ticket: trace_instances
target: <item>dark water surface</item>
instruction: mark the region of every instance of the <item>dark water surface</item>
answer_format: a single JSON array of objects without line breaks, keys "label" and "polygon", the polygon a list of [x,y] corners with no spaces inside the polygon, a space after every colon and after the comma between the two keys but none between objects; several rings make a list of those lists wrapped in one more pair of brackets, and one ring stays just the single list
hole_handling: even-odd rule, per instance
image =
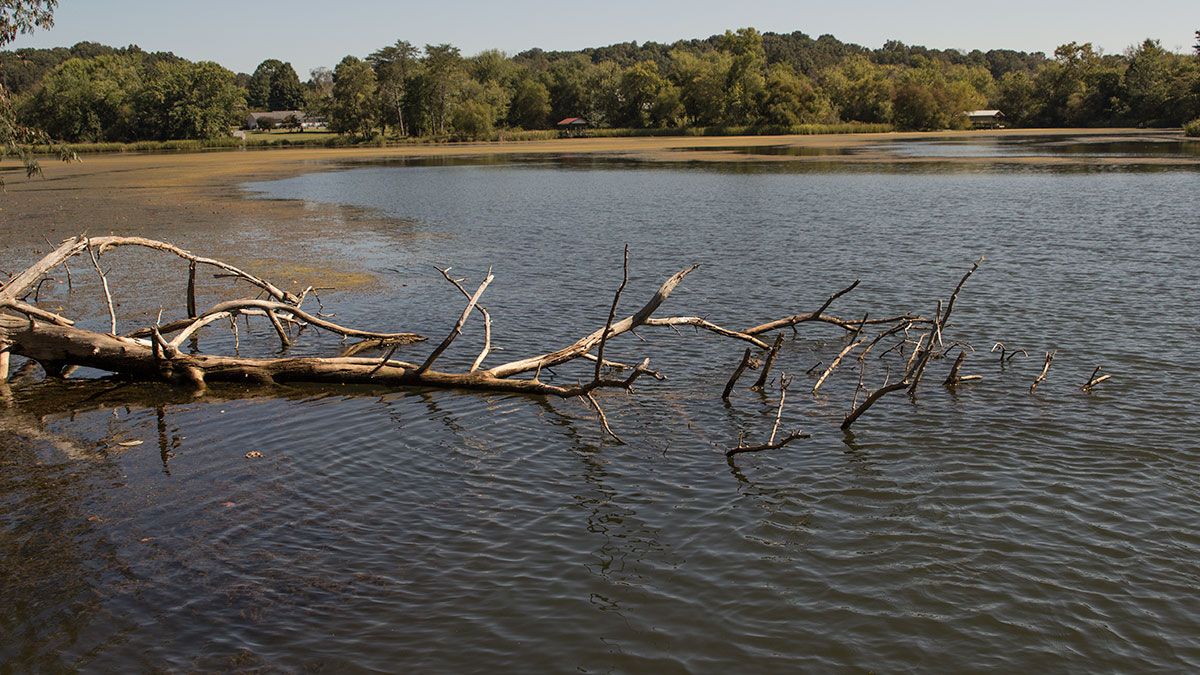
[{"label": "dark water surface", "polygon": [[[356,260],[383,283],[367,292],[324,295],[340,321],[444,335],[463,303],[433,267],[447,264],[476,283],[491,265],[497,278],[483,299],[495,320],[496,363],[563,345],[603,325],[626,241],[633,261],[623,309],[632,311],[674,270],[701,263],[663,309],[740,327],[819,306],[827,295],[859,277],[863,284],[832,308],[846,317],[932,310],[979,254],[989,258],[960,297],[951,337],[975,345],[965,370],[985,378],[952,394],[940,385],[949,363],[937,362],[914,401],[900,393],[881,402],[846,436],[837,427],[856,389],[857,367],[843,367],[814,398],[804,372],[845,344],[840,330],[808,324],[786,343],[779,368],[797,376],[783,424],[813,434],[779,451],[725,461],[724,448],[768,435],[778,395],[739,390],[727,408],[718,395],[744,348],[711,335],[648,328],[612,344],[607,356],[630,362],[648,354],[669,379],[601,398],[625,446],[605,442],[591,412],[578,402],[442,391],[293,388],[272,397],[221,388],[195,402],[161,388],[46,384],[13,388],[0,435],[0,660],[15,669],[190,670],[725,672],[1195,671],[1200,665],[1200,304],[1200,173],[982,168],[842,171],[783,165],[643,165],[569,159],[470,166],[372,166],[253,185],[264,196],[370,207],[398,220],[392,227],[330,231],[330,239],[288,243],[286,233],[257,233],[250,247],[288,245]],[[445,365],[470,363],[482,337],[475,324],[457,342]],[[988,350],[997,339],[1031,353],[1001,370]],[[1049,349],[1059,350],[1048,381],[1032,396],[1028,385]],[[1099,363],[1115,377],[1089,395],[1078,389]],[[261,329],[242,348],[270,353],[269,332]],[[870,359],[868,386],[883,381],[882,360]],[[556,374],[564,382],[588,375],[568,368]],[[331,347],[305,342],[298,354]],[[418,359],[427,345],[397,355]],[[209,348],[229,344],[215,331]]]}]

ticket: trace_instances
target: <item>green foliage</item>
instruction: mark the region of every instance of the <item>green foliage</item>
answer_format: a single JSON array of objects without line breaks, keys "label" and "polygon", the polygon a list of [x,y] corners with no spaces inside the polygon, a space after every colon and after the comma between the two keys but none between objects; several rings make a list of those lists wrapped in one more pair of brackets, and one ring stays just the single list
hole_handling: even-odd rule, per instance
[{"label": "green foliage", "polygon": [[503,122],[509,109],[510,92],[496,81],[482,82],[472,79],[465,79],[456,91],[450,105],[451,116],[450,129],[457,136],[475,139],[489,135],[494,128]]},{"label": "green foliage", "polygon": [[0,0],[0,46],[6,45],[14,40],[17,34],[31,32],[37,28],[49,29],[53,24],[53,12],[57,5],[59,0]]},{"label": "green foliage", "polygon": [[1200,138],[1200,117],[1183,125],[1183,128],[1186,136]]},{"label": "green foliage", "polygon": [[900,129],[928,130],[966,127],[968,121],[965,112],[983,107],[988,101],[978,87],[988,87],[991,83],[990,76],[985,69],[953,65],[935,61],[918,61],[918,66],[900,72],[896,77],[897,83],[892,102],[893,121]]},{"label": "green foliage", "polygon": [[909,130],[929,130],[943,128],[947,123],[942,117],[942,111],[931,89],[914,82],[908,82],[899,86],[895,93],[893,103],[893,119],[898,128]]},{"label": "green foliage", "polygon": [[682,112],[679,90],[660,74],[656,63],[645,61],[634,64],[623,71],[619,86],[619,96],[621,104],[617,121],[620,125],[634,127],[659,127],[674,126]]},{"label": "green foliage", "polygon": [[137,121],[132,104],[133,96],[142,86],[142,66],[134,57],[121,55],[106,55],[88,59],[76,58],[65,61],[43,79],[39,88],[22,103],[22,118],[55,138],[71,142],[129,140],[137,135]]},{"label": "green foliage", "polygon": [[409,96],[420,69],[420,64],[417,58],[419,50],[407,41],[400,40],[369,55],[368,59],[375,71],[377,82],[377,94],[380,107],[380,122],[385,129],[390,126],[396,128],[403,137],[409,134],[409,126],[406,111],[410,106]]},{"label": "green foliage", "polygon": [[772,65],[769,69],[766,82],[766,96],[764,102],[763,119],[767,125],[792,126],[811,124],[829,123],[836,119],[831,103],[822,93],[818,92],[809,79],[796,73],[789,65],[778,63]]},{"label": "green foliage", "polygon": [[415,102],[419,113],[420,127],[423,134],[438,136],[448,133],[455,100],[468,77],[459,49],[448,44],[426,45],[423,71],[418,78],[415,94],[417,98]]},{"label": "green foliage", "polygon": [[1040,115],[1041,105],[1033,75],[1024,71],[1015,71],[1004,74],[997,86],[997,93],[995,99],[996,108],[1004,113],[1009,123],[1019,126],[1027,126],[1035,122]]},{"label": "green foliage", "polygon": [[672,77],[680,88],[680,98],[690,122],[702,126],[720,124],[725,118],[726,100],[725,96],[727,76],[733,65],[733,59],[727,52],[715,51],[698,54],[689,50],[677,49],[669,53],[672,66]]},{"label": "green foliage", "polygon": [[891,123],[895,85],[892,78],[896,71],[894,67],[878,66],[865,57],[857,54],[820,74],[819,79],[842,119],[870,123]]},{"label": "green foliage", "polygon": [[[32,143],[45,142],[47,138],[44,132],[20,123],[4,80],[0,78],[0,161],[9,156],[15,156],[23,163],[27,177],[40,173],[40,167],[26,146]],[[57,5],[57,0],[0,0],[0,47],[9,44],[18,34],[31,32],[37,28],[50,28],[53,24],[53,11]],[[64,161],[75,158],[74,153],[65,148],[59,147],[57,152]],[[5,183],[0,178],[0,188]],[[5,72],[0,69],[0,76]]]},{"label": "green foliage", "polygon": [[[825,35],[814,39],[802,33],[775,34],[744,28],[699,40],[640,44],[631,42],[575,52],[526,51],[511,58],[494,49],[465,58],[452,44],[426,45],[422,50],[403,40],[373,51],[365,61],[349,56],[333,70],[317,68],[303,85],[289,64],[269,58],[233,86],[244,88],[251,109],[303,109],[307,115],[326,117],[335,131],[355,136],[336,143],[378,143],[382,138],[477,139],[525,137],[513,128],[541,130],[566,117],[588,118],[592,133],[701,134],[837,128],[837,122],[925,130],[966,127],[966,111],[987,107],[999,108],[1011,124],[1036,126],[1177,125],[1200,116],[1200,58],[1168,51],[1149,39],[1122,55],[1104,55],[1088,44],[1068,43],[1051,57],[1009,50],[973,51],[939,50],[890,41],[875,51]],[[242,113],[241,101],[230,95],[228,73],[211,64],[192,64],[170,54],[148,54],[135,47],[118,49],[82,42],[71,48],[0,53],[0,70],[23,91],[19,107],[22,120],[59,139],[100,141],[214,137]],[[14,6],[52,8],[54,2],[0,1],[0,13]],[[36,15],[25,12],[25,28],[37,24]]]},{"label": "green foliage", "polygon": [[142,88],[134,95],[133,106],[141,128],[138,137],[161,140],[184,139],[209,139],[228,135],[230,127],[238,122],[244,106],[244,98],[241,90],[236,84],[233,73],[213,62],[188,62],[172,63],[162,62],[149,69]]},{"label": "green foliage", "polygon": [[551,112],[551,99],[549,90],[544,84],[527,74],[516,82],[509,111],[508,120],[511,125],[525,129],[541,129],[547,126]]},{"label": "green foliage", "polygon": [[493,117],[494,113],[492,108],[484,102],[472,100],[467,100],[455,107],[453,112],[452,123],[456,136],[468,140],[478,140],[490,136],[494,129]]},{"label": "green foliage", "polygon": [[249,81],[246,94],[246,103],[251,109],[272,111],[301,109],[305,102],[305,92],[291,64],[275,59],[268,59],[259,64]]},{"label": "green foliage", "polygon": [[1200,113],[1200,60],[1171,53],[1163,49],[1157,41],[1147,40],[1128,54],[1128,65],[1124,78],[1124,91],[1122,96],[1128,107],[1128,118],[1132,122],[1155,126],[1178,126]]},{"label": "green foliage", "polygon": [[551,117],[554,122],[570,117],[587,116],[597,117],[591,113],[591,98],[592,92],[589,88],[589,78],[594,66],[590,60],[580,53],[569,58],[557,61],[546,68],[543,72],[550,98]]},{"label": "green foliage", "polygon": [[354,133],[364,137],[370,136],[377,117],[377,107],[375,103],[377,84],[375,73],[369,64],[353,56],[346,56],[333,71],[333,80],[330,128],[341,133]]},{"label": "green foliage", "polygon": [[1055,52],[1055,59],[1040,68],[1035,76],[1035,93],[1039,110],[1032,122],[1040,126],[1103,126],[1116,124],[1124,118],[1127,106],[1121,99],[1125,62],[1121,57],[1105,57],[1095,51],[1090,43],[1079,44],[1073,42],[1058,47]]},{"label": "green foliage", "polygon": [[735,32],[727,31],[718,41],[718,49],[730,55],[731,59],[730,67],[725,76],[725,89],[724,122],[728,124],[755,124],[761,121],[761,103],[766,93],[766,81],[765,77],[766,59],[762,37],[754,28],[744,28]]},{"label": "green foliage", "polygon": [[327,68],[320,67],[310,71],[310,79],[305,85],[305,100],[302,109],[308,116],[327,118],[331,115],[333,86],[333,71]]},{"label": "green foliage", "polygon": [[271,110],[298,110],[304,103],[304,91],[296,73],[290,63],[285,63],[273,75],[270,82],[270,92],[267,107]]}]

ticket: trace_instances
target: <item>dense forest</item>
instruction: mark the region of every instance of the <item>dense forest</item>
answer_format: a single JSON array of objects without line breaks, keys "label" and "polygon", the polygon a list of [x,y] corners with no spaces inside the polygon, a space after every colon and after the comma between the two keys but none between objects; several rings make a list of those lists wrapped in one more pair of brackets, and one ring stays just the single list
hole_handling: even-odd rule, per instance
[{"label": "dense forest", "polygon": [[450,44],[418,46],[402,41],[312,72],[303,82],[289,63],[269,58],[251,74],[237,74],[213,62],[192,62],[167,53],[83,43],[67,48],[0,51],[0,83],[9,91],[21,123],[66,142],[201,139],[223,136],[246,119],[246,111],[295,110],[328,120],[331,129],[360,138],[407,136],[481,139],[500,129],[547,129],[565,117],[585,117],[593,126],[635,129],[717,128],[733,131],[775,130],[847,122],[886,124],[901,129],[927,130],[965,127],[964,111],[990,107],[1002,110],[1011,125],[1037,127],[1146,126],[1174,128],[1200,117],[1200,43],[1195,54],[1172,53],[1150,39],[1119,54],[1103,54],[1085,42],[1062,45],[1051,55],[1004,50],[978,51],[935,50],[891,41],[876,50],[840,41],[831,36],[765,33],[749,27],[700,40],[660,43],[627,43],[568,52],[530,50],[511,56],[494,50],[467,57]]}]

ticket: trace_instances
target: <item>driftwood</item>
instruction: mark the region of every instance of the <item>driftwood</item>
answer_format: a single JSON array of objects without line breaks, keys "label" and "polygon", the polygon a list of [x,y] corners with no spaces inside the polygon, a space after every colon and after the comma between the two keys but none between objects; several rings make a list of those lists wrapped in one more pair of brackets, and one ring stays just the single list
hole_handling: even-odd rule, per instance
[{"label": "driftwood", "polygon": [[782,335],[778,335],[770,348],[761,369],[760,375],[757,381],[751,388],[752,391],[761,392],[765,390],[771,370],[782,348],[784,340]]},{"label": "driftwood", "polygon": [[1085,392],[1090,392],[1095,386],[1112,378],[1112,374],[1099,375],[1104,366],[1097,366],[1088,380],[1080,389]]},{"label": "driftwood", "polygon": [[[580,400],[594,410],[605,433],[620,443],[596,394],[603,389],[630,391],[642,377],[664,379],[645,358],[631,365],[607,358],[610,342],[644,327],[693,328],[747,347],[721,394],[726,403],[747,369],[760,370],[752,390],[764,392],[784,349],[782,332],[768,342],[767,334],[808,323],[836,326],[850,337],[817,379],[811,393],[816,394],[845,359],[858,349],[859,371],[851,409],[840,425],[846,431],[886,394],[905,389],[914,394],[929,364],[957,348],[961,350],[944,383],[949,387],[980,377],[960,374],[968,347],[945,337],[961,291],[984,259],[971,266],[931,319],[908,313],[883,318],[851,320],[827,313],[833,303],[859,286],[857,281],[827,297],[818,308],[738,330],[727,328],[698,315],[656,316],[671,294],[698,266],[689,265],[667,278],[638,310],[623,316],[619,308],[629,279],[629,250],[624,250],[622,275],[602,326],[561,348],[492,365],[492,316],[481,300],[495,279],[490,270],[472,290],[446,268],[438,270],[466,301],[447,333],[423,358],[394,359],[398,350],[427,340],[416,333],[365,330],[334,321],[321,309],[305,309],[308,298],[321,302],[312,286],[297,295],[221,260],[202,257],[165,242],[137,237],[77,237],[69,239],[0,286],[0,383],[8,378],[10,356],[24,357],[54,378],[68,377],[78,367],[95,368],[128,380],[165,382],[201,396],[212,382],[249,383],[266,386],[290,383],[366,384],[387,387],[447,388],[512,393]],[[186,297],[179,304],[186,317],[162,323],[161,318],[118,335],[119,317],[103,255],[117,248],[134,246],[177,257],[187,263]],[[48,274],[84,254],[98,275],[108,320],[107,332],[83,328],[70,318],[37,304],[37,290]],[[338,355],[325,357],[241,357],[237,321],[265,320],[285,351],[306,328],[332,334],[346,343]],[[224,301],[202,310],[197,303],[197,275],[200,268],[215,268],[217,277],[250,287],[258,296]],[[483,344],[466,370],[438,370],[438,364],[477,313],[483,320]],[[864,385],[868,354],[884,339],[903,334],[902,342],[877,356],[882,360],[898,349],[903,375],[893,383],[890,364],[883,385],[871,392]],[[780,436],[779,429],[790,378],[780,375],[780,402],[768,442],[758,445],[738,444],[728,455],[776,449],[806,435],[797,432]],[[197,340],[202,331],[222,326],[233,330],[234,355],[200,352]],[[545,381],[541,376],[564,364],[589,362],[587,380],[564,383],[559,375]],[[1088,390],[1109,378],[1098,368],[1083,389]],[[1053,355],[1048,353],[1046,364],[1030,391],[1045,379]],[[1002,364],[1017,353],[1001,351]]]},{"label": "driftwood", "polygon": [[977,381],[982,379],[982,375],[962,375],[961,370],[962,366],[966,359],[968,353],[964,350],[960,350],[959,354],[952,366],[949,374],[944,382],[944,386],[954,389],[953,388],[964,382]]},{"label": "driftwood", "polygon": [[735,369],[722,393],[722,399],[727,402],[738,381],[746,369],[755,367],[751,349],[747,347],[738,365]]},{"label": "driftwood", "polygon": [[991,353],[999,352],[999,364],[1002,369],[1018,355],[1028,357],[1028,353],[1024,349],[1013,350],[1009,350],[1003,342],[996,342],[991,349]]},{"label": "driftwood", "polygon": [[[769,347],[760,335],[811,321],[859,331],[863,325],[825,313],[834,301],[854,289],[858,282],[830,296],[818,309],[740,330],[727,329],[699,316],[654,316],[673,291],[697,266],[686,267],[665,280],[650,299],[635,312],[620,318],[618,309],[628,277],[628,249],[624,257],[623,275],[603,327],[560,349],[485,367],[491,351],[491,316],[479,301],[494,279],[490,272],[471,293],[445,269],[439,271],[468,301],[449,331],[425,358],[410,362],[393,358],[398,348],[427,339],[412,332],[374,332],[332,322],[321,312],[304,309],[306,299],[317,295],[312,287],[297,295],[223,261],[202,257],[166,242],[138,237],[77,237],[68,239],[30,267],[11,277],[0,289],[0,376],[7,379],[9,354],[35,361],[49,377],[64,377],[77,367],[95,368],[128,379],[168,382],[202,394],[210,382],[239,382],[267,385],[301,382],[468,389],[582,399],[595,409],[605,430],[616,439],[594,393],[601,389],[631,390],[635,382],[646,374],[662,380],[645,359],[633,367],[605,359],[606,346],[611,340],[645,326],[690,326],[767,351],[756,388],[764,388],[784,342],[780,334]],[[141,247],[177,257],[188,263],[186,298],[182,299],[187,318],[163,323],[142,326],[118,335],[118,315],[102,257],[119,247]],[[227,325],[234,331],[235,353],[239,342],[236,319],[265,318],[284,349],[293,343],[292,328],[312,327],[354,342],[337,356],[256,358],[204,353],[182,347],[211,326]],[[76,256],[86,254],[100,278],[109,320],[107,333],[81,328],[73,320],[27,300],[46,276]],[[438,360],[452,347],[475,312],[484,318],[484,344],[468,371],[457,372],[437,370]],[[260,296],[222,302],[202,311],[197,304],[197,269],[214,267],[218,277],[250,285]],[[594,362],[590,381],[570,384],[543,381],[541,373],[578,359]],[[903,315],[891,321],[924,322],[920,317]],[[618,378],[607,373],[613,369],[629,371]],[[754,363],[752,354],[744,359],[742,370]],[[364,355],[373,349],[386,352],[378,357]]]},{"label": "driftwood", "polygon": [[778,449],[783,447],[795,440],[810,437],[810,436],[797,430],[789,433],[779,439],[778,434],[786,401],[787,391],[791,381],[784,373],[780,375],[780,398],[774,422],[770,436],[766,443],[754,445],[746,445],[741,438],[737,446],[726,451],[726,458],[732,458],[739,454],[760,452]]},{"label": "driftwood", "polygon": [[1046,352],[1042,370],[1032,383],[1028,392],[1031,394],[1035,393],[1040,384],[1047,378],[1053,361],[1057,352],[1055,351]]},{"label": "driftwood", "polygon": [[[978,270],[985,258],[981,257],[961,278],[944,307],[939,300],[934,320],[927,322],[930,330],[920,336],[915,347],[906,364],[904,376],[897,382],[889,384],[886,380],[882,386],[869,394],[860,405],[857,402],[858,391],[863,387],[860,374],[859,388],[855,393],[854,403],[841,424],[842,431],[848,431],[858,419],[887,394],[906,389],[913,395],[929,362],[937,352],[936,342],[940,347],[941,339],[959,296],[968,279]],[[910,325],[906,324],[905,328],[889,330],[885,335],[907,330]],[[956,365],[961,368],[961,361],[964,357],[962,353]],[[953,368],[953,375],[957,377],[957,368]],[[897,324],[906,319],[899,319]],[[919,323],[912,320],[910,324]]]}]

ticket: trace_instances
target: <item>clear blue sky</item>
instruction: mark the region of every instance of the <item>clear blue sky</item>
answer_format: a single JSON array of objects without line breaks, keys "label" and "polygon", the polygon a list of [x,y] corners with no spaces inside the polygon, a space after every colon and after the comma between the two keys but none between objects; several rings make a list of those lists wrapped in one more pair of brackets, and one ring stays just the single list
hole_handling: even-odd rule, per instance
[{"label": "clear blue sky", "polygon": [[1009,48],[1050,53],[1059,43],[1089,41],[1109,52],[1119,52],[1149,36],[1160,40],[1167,49],[1188,49],[1200,24],[1200,0],[1050,0],[956,1],[806,0],[590,0],[586,2],[511,0],[393,0],[61,0],[53,29],[20,38],[12,47],[68,46],[84,39],[119,46],[136,43],[145,49],[170,51],[192,60],[214,60],[236,71],[249,72],[264,58],[291,61],[303,79],[313,66],[332,66],[348,53],[361,56],[401,38],[418,44],[450,42],[469,54],[493,47],[512,53],[536,46],[546,49],[574,49],[632,40],[669,42],[682,38],[706,37],[729,28],[753,26],[763,31],[790,32],[798,29],[814,37],[828,32],[845,41],[876,47],[888,39],[941,48]]}]

